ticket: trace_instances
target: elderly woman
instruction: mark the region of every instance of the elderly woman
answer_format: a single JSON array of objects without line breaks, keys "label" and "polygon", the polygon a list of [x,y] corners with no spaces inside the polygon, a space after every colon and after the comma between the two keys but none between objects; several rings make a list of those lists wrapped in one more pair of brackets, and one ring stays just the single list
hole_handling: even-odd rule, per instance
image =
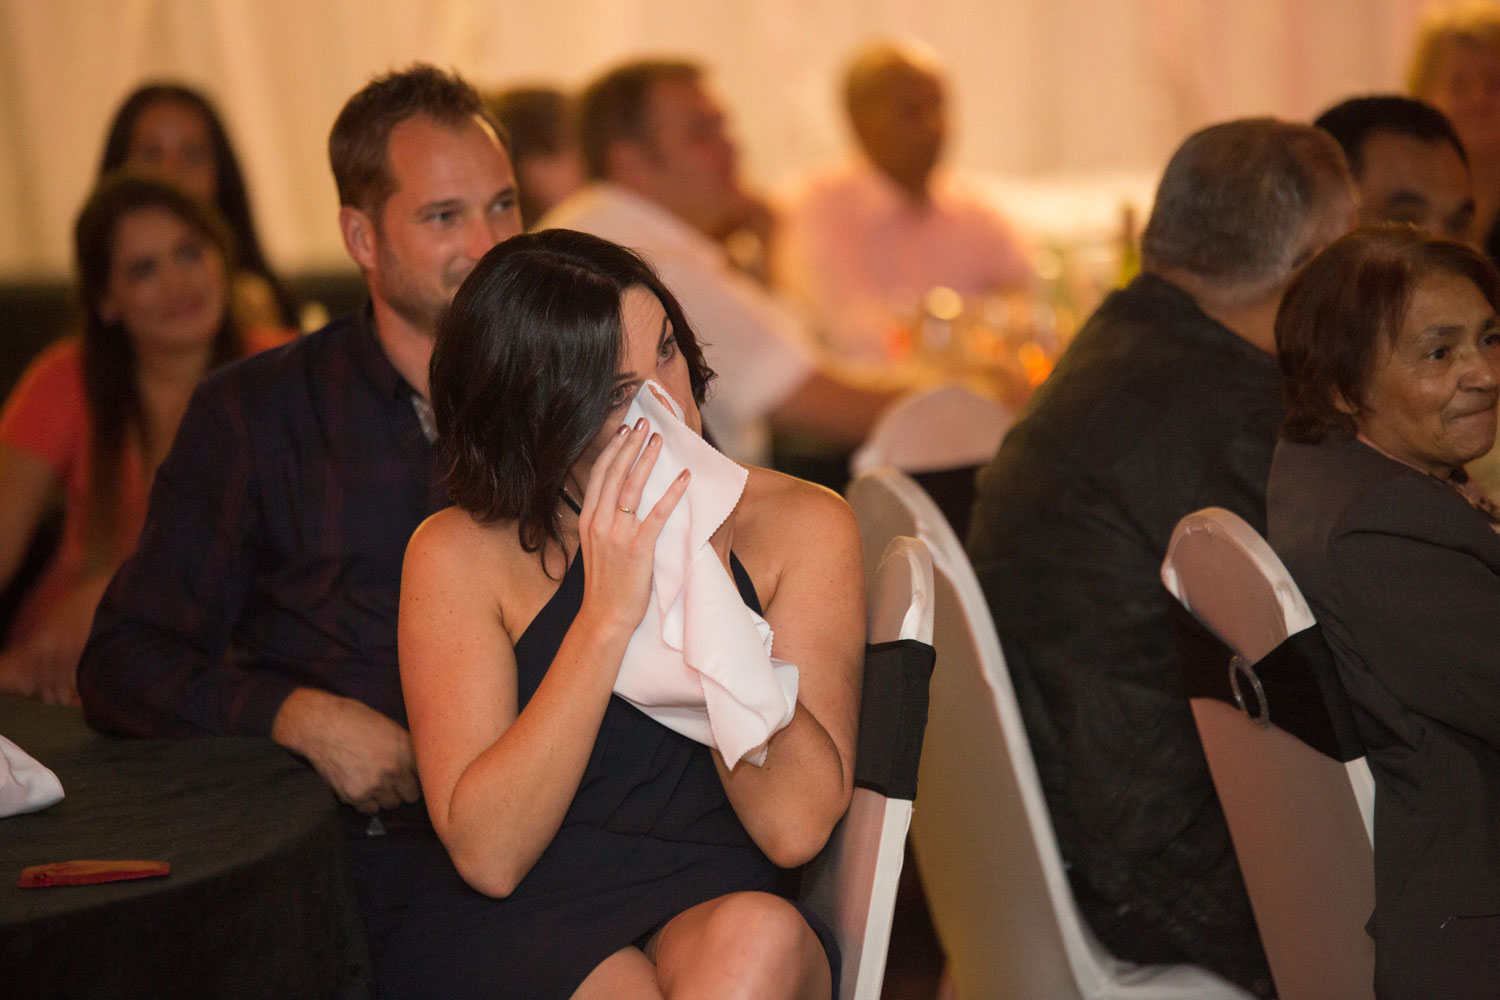
[{"label": "elderly woman", "polygon": [[[728,460],[701,453],[699,407],[711,374],[678,303],[640,257],[581,232],[552,230],[513,238],[488,252],[461,286],[440,331],[432,362],[432,398],[455,505],[423,522],[409,543],[402,578],[399,632],[400,671],[424,798],[446,854],[416,876],[420,887],[387,964],[388,996],[578,998],[749,996],[809,1000],[830,996],[835,956],[796,905],[774,894],[778,868],[801,865],[820,849],[850,800],[863,633],[860,555],[853,515],[834,494],[764,469],[742,470],[743,493],[711,535],[707,570],[727,591],[715,606],[728,618],[755,610],[774,631],[774,654],[796,664],[800,674],[789,723],[769,737],[761,764],[733,761],[611,694],[648,613],[657,538],[678,501],[693,502]],[[653,504],[644,488],[669,436],[701,454]],[[680,423],[621,422],[648,381],[681,412]]]},{"label": "elderly woman", "polygon": [[1468,483],[1462,466],[1492,446],[1500,381],[1499,279],[1489,263],[1472,249],[1400,225],[1358,230],[1333,244],[1308,264],[1287,292],[1275,324],[1287,411],[1267,490],[1269,535],[1319,617],[1352,702],[1376,780],[1375,832],[1376,912],[1369,928],[1376,941],[1376,991],[1382,997],[1494,997],[1500,988],[1500,781],[1500,542],[1495,507]]}]

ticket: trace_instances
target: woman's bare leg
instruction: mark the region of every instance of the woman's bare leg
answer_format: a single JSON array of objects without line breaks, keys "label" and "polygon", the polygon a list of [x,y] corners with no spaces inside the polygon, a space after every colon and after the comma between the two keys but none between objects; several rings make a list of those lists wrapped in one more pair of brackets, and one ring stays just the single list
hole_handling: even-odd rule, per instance
[{"label": "woman's bare leg", "polygon": [[647,955],[654,963],[661,994],[668,998],[704,998],[708,1000],[760,1000],[828,1000],[832,981],[827,957],[818,938],[794,906],[780,897],[764,892],[738,892],[699,904],[669,921],[647,946]]},{"label": "woman's bare leg", "polygon": [[656,968],[640,949],[631,946],[617,951],[598,965],[580,985],[573,995],[572,1000],[613,1000],[618,997],[633,1000],[662,1000],[663,994],[658,985]]}]

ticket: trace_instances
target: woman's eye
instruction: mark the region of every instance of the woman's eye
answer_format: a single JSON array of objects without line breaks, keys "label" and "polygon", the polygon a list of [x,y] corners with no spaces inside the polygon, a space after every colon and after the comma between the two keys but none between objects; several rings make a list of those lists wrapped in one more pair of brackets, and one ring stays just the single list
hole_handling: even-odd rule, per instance
[{"label": "woman's eye", "polygon": [[677,353],[677,344],[675,334],[664,339],[659,349],[659,357],[663,359],[669,359]]},{"label": "woman's eye", "polygon": [[1427,360],[1436,361],[1441,361],[1446,359],[1449,354],[1449,348],[1445,347],[1438,347],[1429,352],[1426,356]]},{"label": "woman's eye", "polygon": [[612,409],[616,409],[624,405],[629,397],[629,386],[621,386],[615,388],[611,393],[609,399],[609,404]]}]

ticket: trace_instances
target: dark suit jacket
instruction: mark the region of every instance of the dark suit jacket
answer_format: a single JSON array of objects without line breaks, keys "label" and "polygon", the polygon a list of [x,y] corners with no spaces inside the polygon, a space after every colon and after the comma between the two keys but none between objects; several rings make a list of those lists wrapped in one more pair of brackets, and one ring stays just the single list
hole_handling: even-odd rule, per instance
[{"label": "dark suit jacket", "polygon": [[1303,445],[1283,441],[1275,451],[1268,491],[1268,537],[1304,592],[1323,628],[1355,710],[1376,782],[1375,823],[1376,912],[1369,927],[1377,945],[1376,989],[1381,997],[1500,997],[1500,540],[1489,521],[1444,484],[1390,459],[1358,441]]},{"label": "dark suit jacket", "polygon": [[981,475],[967,548],[995,621],[1059,842],[1080,909],[1102,942],[1119,957],[1139,962],[1188,961],[1202,965],[1261,994],[1271,992],[1270,977],[1226,825],[1192,719],[1171,622],[1175,601],[1160,583],[1160,565],[1178,519],[1207,505],[1229,508],[1257,527],[1264,526],[1264,491],[1281,410],[1276,361],[1203,313],[1188,294],[1148,272],[1108,298],[1092,316]]}]

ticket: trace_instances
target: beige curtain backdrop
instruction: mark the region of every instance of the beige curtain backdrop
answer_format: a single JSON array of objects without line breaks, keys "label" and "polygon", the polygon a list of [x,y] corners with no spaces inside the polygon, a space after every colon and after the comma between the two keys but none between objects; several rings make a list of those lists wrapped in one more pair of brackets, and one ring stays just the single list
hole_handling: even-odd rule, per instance
[{"label": "beige curtain backdrop", "polygon": [[1304,118],[1347,94],[1398,87],[1420,0],[584,0],[0,0],[0,277],[66,273],[70,224],[94,176],[107,122],[121,98],[142,79],[172,77],[203,88],[218,102],[245,164],[260,225],[274,263],[283,270],[345,266],[324,146],[328,128],[341,103],[372,74],[419,59],[457,68],[483,87],[546,80],[573,87],[615,61],[644,51],[692,55],[711,66],[732,109],[750,178],[775,186],[840,154],[847,141],[835,98],[839,68],[855,45],[875,36],[910,33],[940,50],[952,68],[959,119],[953,161],[975,171],[1024,181],[1120,173],[1154,174],[1187,131],[1215,120],[1254,113]]}]

